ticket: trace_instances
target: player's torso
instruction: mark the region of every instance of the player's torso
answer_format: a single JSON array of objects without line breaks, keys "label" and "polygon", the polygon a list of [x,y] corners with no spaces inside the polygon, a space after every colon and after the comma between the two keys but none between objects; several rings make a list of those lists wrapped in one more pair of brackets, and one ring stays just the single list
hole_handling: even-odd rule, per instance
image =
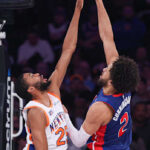
[{"label": "player's torso", "polygon": [[[35,101],[32,101],[28,103],[25,107],[25,108],[32,107],[34,106],[39,107],[44,110],[46,118],[48,123],[47,124],[47,128],[46,126],[45,131],[47,139],[48,146],[48,150],[66,150],[67,148],[67,141],[66,128],[67,128],[64,117],[64,113],[61,102],[57,97],[51,94],[49,94],[50,99],[51,103],[51,106],[49,107],[47,107]],[[26,150],[29,146],[31,150],[33,150],[34,147],[32,139],[32,133],[30,133],[30,131],[27,127],[27,125],[24,126],[26,126],[27,136],[27,144],[25,150]],[[24,115],[24,118],[28,117]]]},{"label": "player's torso", "polygon": [[132,122],[130,114],[130,103],[131,97],[130,93],[126,94],[123,95],[123,94],[111,96],[107,96],[103,94],[103,91],[102,91],[94,98],[93,103],[100,101],[104,102],[105,103],[112,107],[114,111],[114,115],[111,121],[105,126],[100,127],[98,131],[89,139],[87,145],[90,149],[97,150],[128,150],[131,142],[132,130]]}]

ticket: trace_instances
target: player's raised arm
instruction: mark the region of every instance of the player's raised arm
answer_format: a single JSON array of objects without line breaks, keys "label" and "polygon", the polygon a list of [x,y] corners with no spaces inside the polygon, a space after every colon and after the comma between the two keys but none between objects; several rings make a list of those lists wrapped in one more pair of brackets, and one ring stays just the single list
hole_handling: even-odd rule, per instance
[{"label": "player's raised arm", "polygon": [[107,64],[111,64],[113,60],[114,61],[118,56],[118,54],[114,40],[112,28],[110,20],[103,3],[103,0],[95,0],[96,2],[98,14],[98,24],[100,37],[103,43],[105,55],[106,57]]},{"label": "player's raised arm", "polygon": [[59,88],[60,87],[65,75],[68,65],[73,54],[76,48],[77,40],[78,31],[78,27],[80,15],[83,5],[83,0],[77,0],[76,3],[74,14],[69,27],[63,44],[62,53],[60,58],[52,75],[51,75],[50,79],[52,82],[50,87],[55,87],[55,86]]}]

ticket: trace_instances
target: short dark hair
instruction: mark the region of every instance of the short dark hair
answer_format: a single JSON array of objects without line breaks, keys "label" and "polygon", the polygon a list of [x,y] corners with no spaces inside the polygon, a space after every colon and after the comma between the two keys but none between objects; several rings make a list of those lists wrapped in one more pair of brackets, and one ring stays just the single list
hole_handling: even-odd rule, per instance
[{"label": "short dark hair", "polygon": [[112,84],[117,92],[118,93],[127,93],[135,90],[140,80],[139,70],[137,65],[135,61],[129,58],[124,56],[120,56],[113,64],[112,68],[110,70],[110,77],[112,81]]},{"label": "short dark hair", "polygon": [[30,100],[32,99],[32,95],[27,91],[29,86],[26,82],[23,77],[23,74],[21,75],[17,78],[17,80],[15,84],[15,91],[19,96],[25,100],[29,101]]}]

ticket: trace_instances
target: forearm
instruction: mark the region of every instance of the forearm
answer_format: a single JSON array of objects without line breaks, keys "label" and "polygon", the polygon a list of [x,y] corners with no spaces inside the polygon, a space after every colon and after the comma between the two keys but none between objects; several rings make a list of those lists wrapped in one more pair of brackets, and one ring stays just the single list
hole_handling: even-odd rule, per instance
[{"label": "forearm", "polygon": [[108,15],[105,8],[102,0],[96,0],[97,9],[98,13],[98,21],[99,33],[102,40],[103,42],[106,38],[107,39],[113,40],[113,33],[111,23]]},{"label": "forearm", "polygon": [[102,0],[96,0],[98,15],[98,24],[100,37],[103,43],[105,55],[106,57],[107,64],[111,64],[119,55],[117,50],[116,47],[114,40],[112,28],[110,20],[105,8]]},{"label": "forearm", "polygon": [[68,51],[69,49],[69,52],[74,52],[74,51],[76,47],[77,41],[78,31],[78,27],[79,21],[81,10],[76,7],[74,13],[74,14],[69,27],[65,38],[64,41],[63,47],[63,51]]},{"label": "forearm", "polygon": [[80,147],[84,146],[91,135],[90,135],[87,133],[85,131],[82,126],[81,126],[80,130],[77,130],[73,125],[70,119],[68,114],[65,114],[65,117],[67,125],[67,130],[69,134],[69,136],[71,139],[71,140],[76,147]]},{"label": "forearm", "polygon": [[53,83],[58,86],[59,88],[64,78],[67,68],[69,64],[74,51],[75,51],[76,47],[78,31],[78,27],[80,15],[83,5],[83,4],[82,0],[77,0],[76,6],[75,9],[74,14],[69,27],[64,41],[62,52],[61,56],[55,68],[55,69],[54,73],[55,72],[50,78],[51,81],[55,81]]}]

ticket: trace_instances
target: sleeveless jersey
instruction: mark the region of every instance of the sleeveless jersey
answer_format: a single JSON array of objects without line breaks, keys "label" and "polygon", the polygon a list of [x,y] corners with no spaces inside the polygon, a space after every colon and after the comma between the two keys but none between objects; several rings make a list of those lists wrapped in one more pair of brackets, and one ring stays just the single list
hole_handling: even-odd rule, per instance
[{"label": "sleeveless jersey", "polygon": [[132,121],[130,111],[130,107],[131,93],[122,94],[114,95],[104,95],[103,90],[103,88],[96,97],[95,95],[95,97],[91,105],[96,102],[103,102],[113,109],[114,113],[114,114],[111,121],[106,125],[105,126],[101,126],[95,134],[90,137],[87,143],[88,148],[92,150],[127,150],[131,149],[129,147],[131,143],[132,139]]},{"label": "sleeveless jersey", "polygon": [[46,117],[47,123],[45,130],[48,146],[48,150],[66,150],[68,146],[67,145],[67,134],[66,130],[67,128],[64,117],[64,113],[60,99],[58,97],[51,93],[48,93],[51,102],[51,106],[50,107],[46,107],[46,106],[38,102],[33,100],[28,103],[24,108],[23,112],[23,116],[25,121],[25,126],[27,134],[26,141],[28,142],[23,150],[35,150],[34,143],[34,142],[32,139],[32,131],[28,128],[27,123],[27,112],[30,108],[37,107],[43,110]]}]

